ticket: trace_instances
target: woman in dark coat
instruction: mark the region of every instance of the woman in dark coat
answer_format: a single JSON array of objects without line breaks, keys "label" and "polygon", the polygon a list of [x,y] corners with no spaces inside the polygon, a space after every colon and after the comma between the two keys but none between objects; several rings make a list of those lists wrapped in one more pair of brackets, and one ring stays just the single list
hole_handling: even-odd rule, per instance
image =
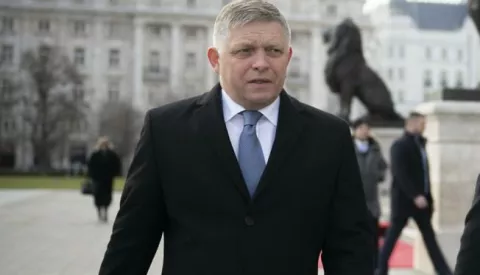
[{"label": "woman in dark coat", "polygon": [[89,176],[93,183],[93,194],[95,206],[96,206],[99,220],[105,222],[108,220],[107,213],[112,200],[113,184],[115,177],[120,175],[121,167],[121,162],[119,157],[113,150],[113,146],[107,137],[102,137],[97,141],[96,150],[91,155],[88,162],[88,170]]}]

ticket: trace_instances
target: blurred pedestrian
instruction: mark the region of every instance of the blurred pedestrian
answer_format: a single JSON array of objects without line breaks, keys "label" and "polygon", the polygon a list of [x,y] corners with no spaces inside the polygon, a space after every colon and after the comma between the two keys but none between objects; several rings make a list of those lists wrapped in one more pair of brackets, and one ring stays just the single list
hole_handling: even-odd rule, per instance
[{"label": "blurred pedestrian", "polygon": [[[381,151],[380,146],[376,139],[373,138],[370,131],[370,126],[367,120],[363,119],[359,119],[353,122],[352,127],[354,131],[353,135],[353,139],[355,146],[355,150],[360,170],[367,206],[370,214],[371,224],[375,232],[374,237],[375,251],[376,255],[378,254],[379,240],[379,220],[381,215],[381,211],[379,197],[379,190],[378,186],[384,179],[387,165]],[[377,256],[374,261],[376,266]]]},{"label": "blurred pedestrian", "polygon": [[93,184],[93,191],[94,203],[96,207],[99,220],[104,222],[108,222],[108,207],[111,205],[114,180],[115,177],[120,175],[121,169],[121,162],[119,157],[113,149],[113,145],[107,137],[100,137],[96,143],[95,150],[91,155],[88,162],[88,174]]},{"label": "blurred pedestrian", "polygon": [[437,274],[442,275],[451,275],[452,273],[437,242],[431,222],[431,218],[433,213],[433,198],[431,193],[428,158],[425,147],[427,141],[422,135],[424,131],[426,123],[425,116],[416,112],[412,112],[406,120],[405,131],[404,135],[395,141],[391,148],[391,170],[392,176],[391,199],[391,208],[390,226],[386,233],[385,241],[378,258],[378,264],[377,275],[388,275],[388,262],[396,242],[411,216],[414,219],[422,235],[427,250]]}]

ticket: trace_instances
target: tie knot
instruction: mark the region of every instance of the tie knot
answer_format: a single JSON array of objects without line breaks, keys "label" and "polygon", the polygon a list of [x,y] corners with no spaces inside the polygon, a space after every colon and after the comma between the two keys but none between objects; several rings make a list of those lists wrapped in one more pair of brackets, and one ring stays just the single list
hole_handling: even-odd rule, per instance
[{"label": "tie knot", "polygon": [[257,111],[243,111],[242,114],[244,118],[244,126],[249,125],[254,126],[252,125],[256,125],[256,124],[261,117],[263,115],[259,112]]}]

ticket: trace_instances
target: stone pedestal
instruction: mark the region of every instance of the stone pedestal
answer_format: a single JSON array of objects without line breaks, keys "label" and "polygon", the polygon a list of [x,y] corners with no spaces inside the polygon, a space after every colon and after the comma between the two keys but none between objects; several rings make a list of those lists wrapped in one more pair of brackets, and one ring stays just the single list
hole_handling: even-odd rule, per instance
[{"label": "stone pedestal", "polygon": [[[471,205],[477,175],[480,171],[478,164],[480,160],[480,102],[442,101],[425,103],[417,107],[418,111],[426,115],[427,123],[425,135],[428,140],[427,147],[430,164],[431,188],[435,203],[434,207],[435,211],[432,221],[440,245],[450,265],[454,267],[463,229],[465,216]],[[427,274],[434,274],[430,259],[427,254],[420,233],[416,233],[414,245],[414,268]]]},{"label": "stone pedestal", "polygon": [[372,131],[372,136],[379,142],[382,152],[388,163],[390,163],[389,156],[390,148],[393,142],[397,139],[402,136],[404,129],[402,128],[379,128],[373,127],[371,131]]}]

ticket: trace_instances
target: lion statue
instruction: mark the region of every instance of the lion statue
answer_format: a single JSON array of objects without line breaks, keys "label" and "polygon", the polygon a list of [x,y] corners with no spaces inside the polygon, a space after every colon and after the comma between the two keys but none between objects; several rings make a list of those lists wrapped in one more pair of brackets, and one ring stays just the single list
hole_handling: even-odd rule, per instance
[{"label": "lion statue", "polygon": [[328,45],[328,59],[324,70],[326,83],[332,92],[339,95],[340,105],[340,110],[338,116],[350,123],[351,104],[354,97],[358,98],[363,104],[368,112],[365,118],[369,120],[372,125],[393,126],[398,126],[403,124],[403,119],[395,110],[393,101],[390,93],[387,87],[377,73],[368,66],[364,57],[363,52],[361,34],[360,30],[351,18],[347,18],[334,28],[327,31],[323,34],[323,42]]}]

